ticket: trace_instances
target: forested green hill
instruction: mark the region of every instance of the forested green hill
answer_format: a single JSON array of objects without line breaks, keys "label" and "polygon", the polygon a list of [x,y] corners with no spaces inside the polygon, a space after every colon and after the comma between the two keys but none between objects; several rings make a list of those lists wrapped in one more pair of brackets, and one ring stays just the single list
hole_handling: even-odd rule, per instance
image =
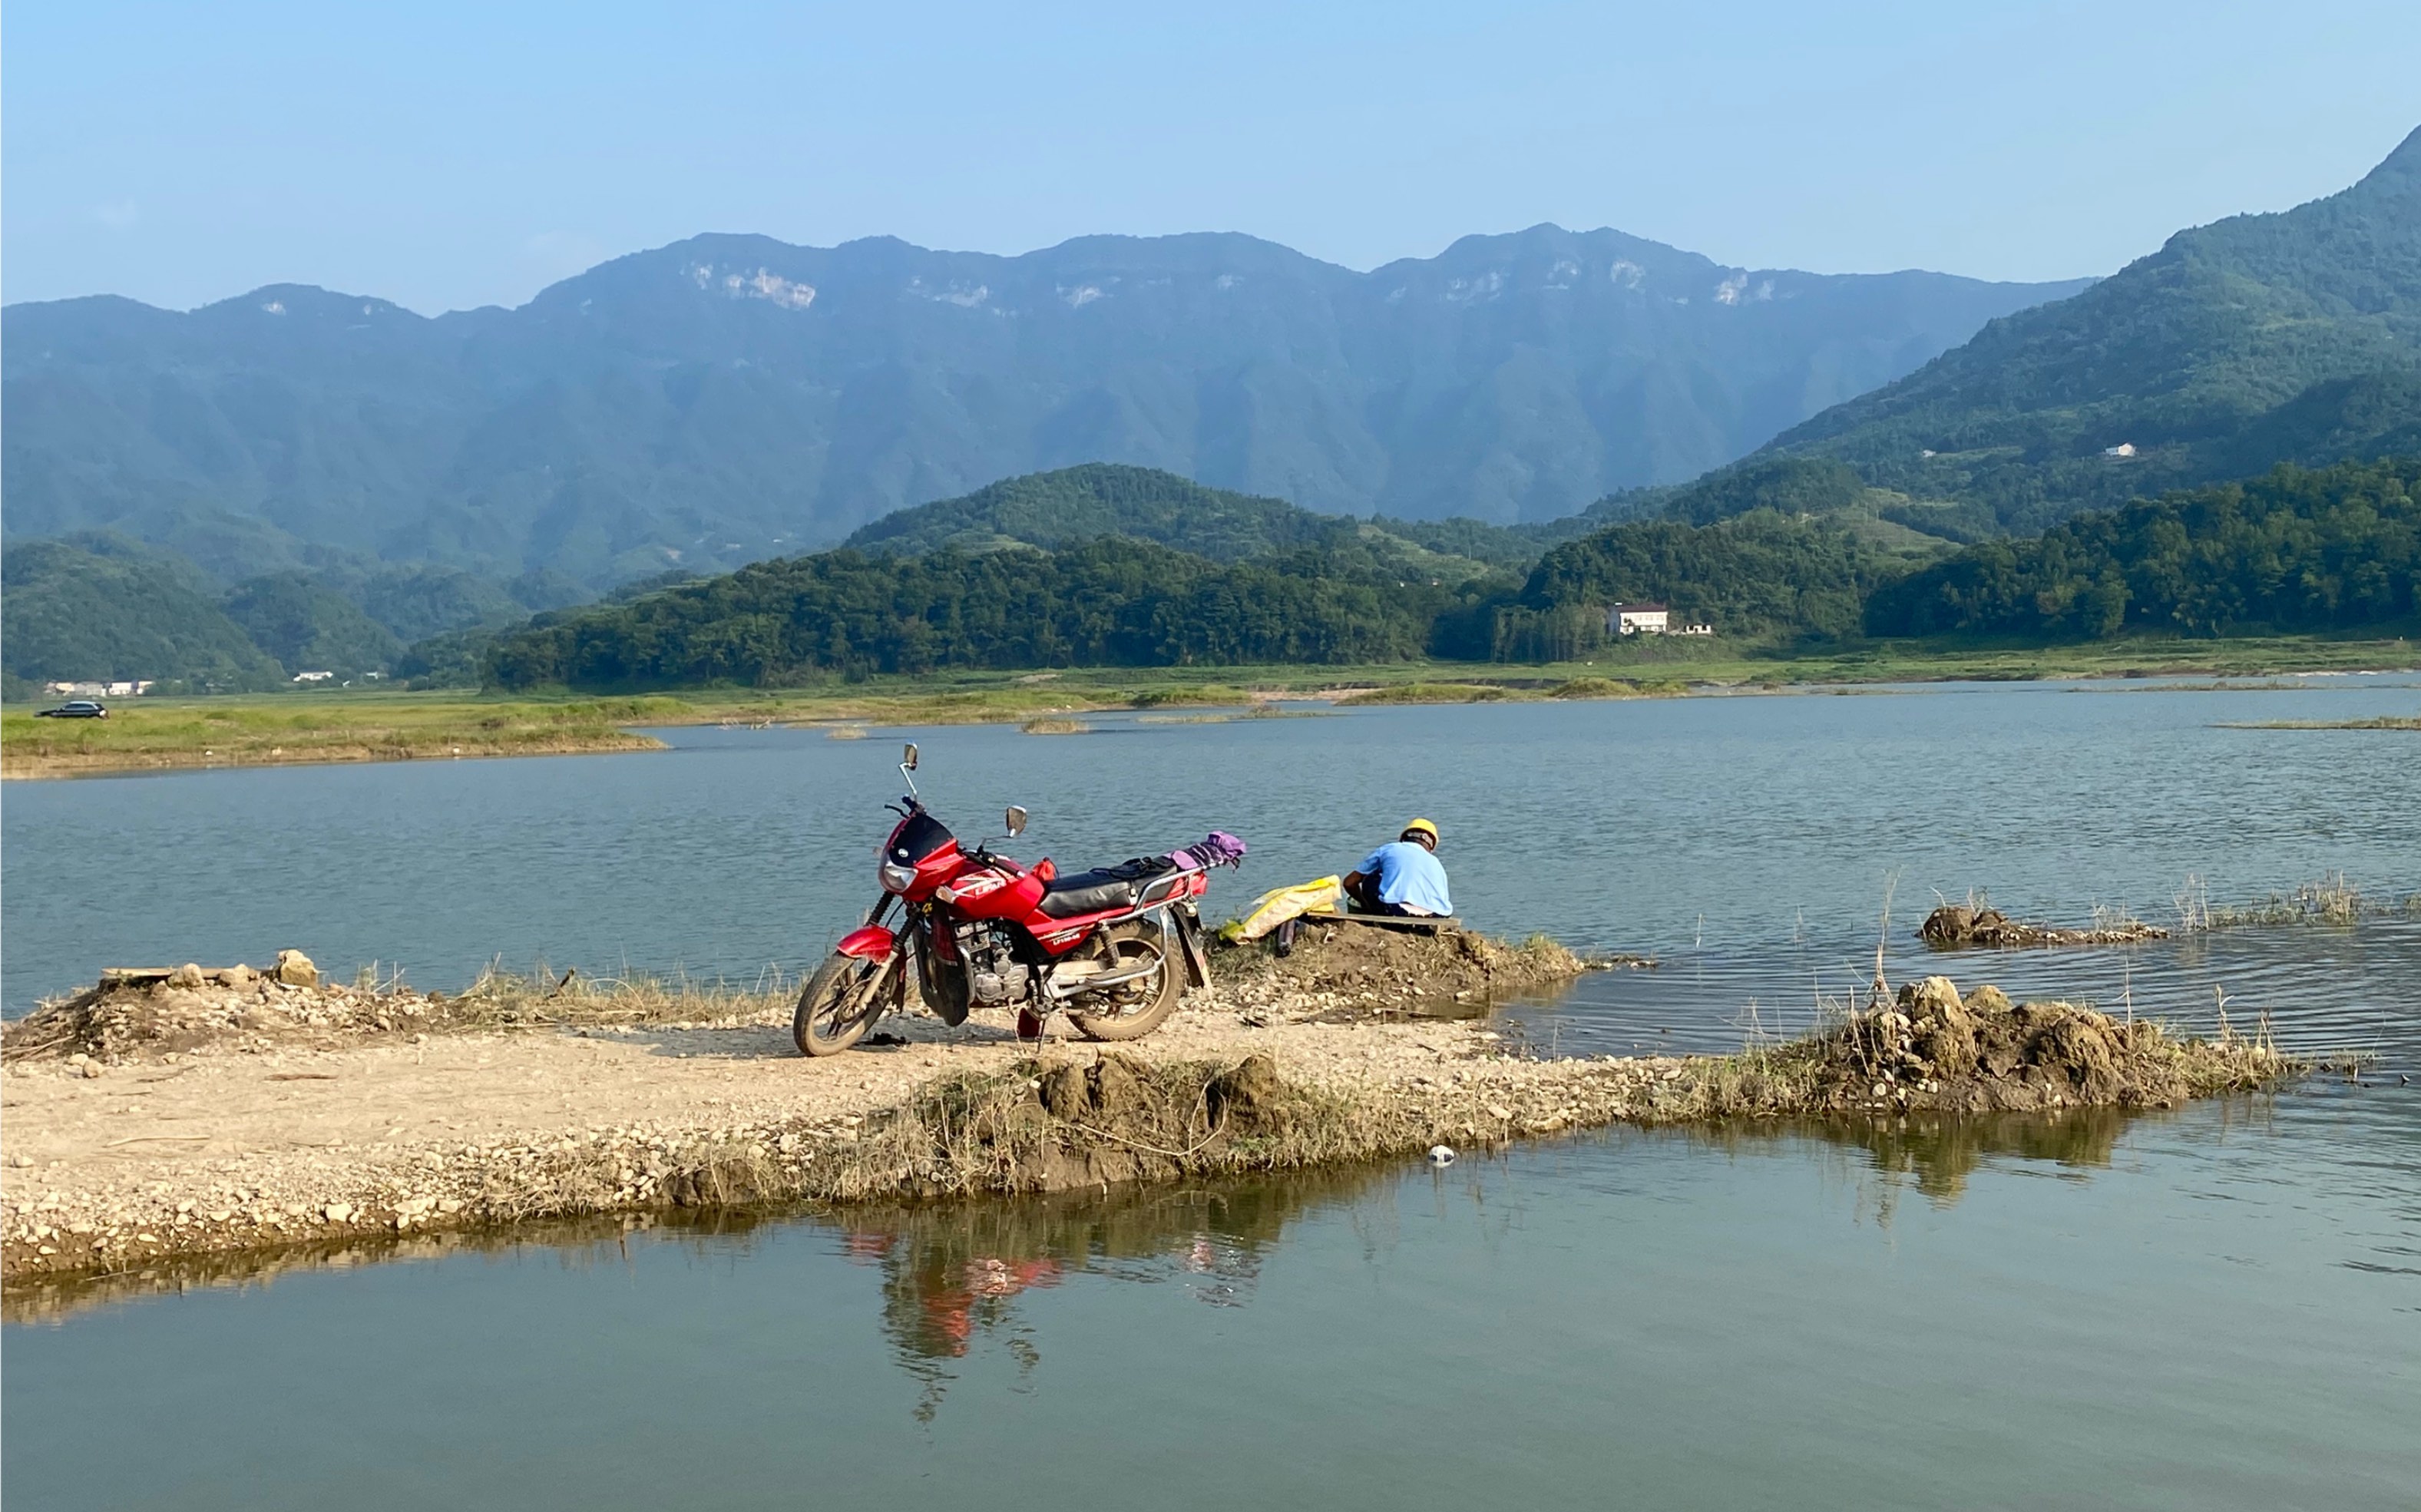
[{"label": "forested green hill", "polygon": [[1879,590],[1867,604],[1864,626],[1872,634],[1901,636],[1953,632],[2037,637],[2102,637],[2135,629],[2213,635],[2257,631],[2319,631],[2407,622],[2421,615],[2421,459],[2313,470],[2286,466],[2246,483],[2203,487],[2072,519],[2034,540],[1983,542]]},{"label": "forested green hill", "polygon": [[[486,661],[487,679],[507,689],[646,690],[723,683],[778,686],[881,673],[944,669],[1370,662],[1431,657],[1532,662],[1585,657],[1609,645],[1605,608],[1617,600],[1663,600],[1681,622],[1710,621],[1733,646],[1951,632],[2074,638],[2144,628],[2203,635],[2263,628],[2309,631],[2393,624],[2413,616],[2417,581],[2413,495],[2421,461],[2283,469],[2250,483],[2183,493],[2078,518],[2037,542],[1989,541],[1963,549],[1875,517],[1869,493],[1820,468],[1778,475],[1806,507],[1791,514],[1761,506],[1698,524],[1674,517],[1625,521],[1549,551],[1523,582],[1459,558],[1415,554],[1385,532],[1337,530],[1325,539],[1224,562],[1153,541],[1104,535],[1055,551],[1037,547],[875,556],[851,549],[768,563],[613,603],[546,616],[499,641]],[[1460,572],[1427,575],[1415,564],[1452,562]]]},{"label": "forested green hill", "polygon": [[949,548],[968,556],[1015,544],[1054,551],[1106,536],[1148,540],[1224,563],[1331,538],[1351,522],[1337,516],[1317,514],[1282,500],[1211,489],[1160,469],[1104,463],[1093,463],[1000,480],[968,495],[900,509],[859,529],[842,544],[873,554],[920,554]]},{"label": "forested green hill", "polygon": [[262,575],[242,585],[226,600],[225,612],[257,646],[287,668],[328,671],[342,676],[385,669],[401,652],[404,645],[393,632],[371,618],[360,605],[298,570]]},{"label": "forested green hill", "polygon": [[1405,581],[1388,567],[1315,551],[1226,564],[1149,542],[1105,537],[1057,552],[1029,550],[876,558],[851,549],[758,565],[701,584],[678,585],[625,603],[548,616],[499,644],[489,664],[501,687],[662,688],[721,681],[776,687],[822,676],[943,669],[1398,661],[1422,655],[1437,616],[1456,600],[1463,585]]},{"label": "forested green hill", "polygon": [[56,680],[180,679],[221,691],[264,688],[283,681],[283,673],[222,610],[204,577],[187,563],[121,538],[95,535],[11,545],[0,558],[0,647],[11,685]]},{"label": "forested green hill", "polygon": [[1603,609],[1616,602],[1647,600],[1668,603],[1676,623],[1710,623],[1739,640],[1858,634],[1867,594],[1930,559],[1930,551],[1893,549],[1834,519],[1804,519],[1760,509],[1701,525],[1672,519],[1624,522],[1551,551],[1533,570],[1517,601],[1500,608],[1490,650],[1501,660],[1564,660],[1607,643]]},{"label": "forested green hill", "polygon": [[1329,546],[1360,537],[1382,551],[1395,546],[1496,566],[1527,569],[1541,548],[1524,534],[1468,519],[1415,522],[1381,518],[1367,522],[1304,509],[1287,501],[1212,489],[1161,469],[1097,462],[1002,480],[973,493],[898,511],[858,530],[843,544],[874,554],[916,554],[947,549],[970,555],[1017,545],[1054,550],[1106,537],[1149,541],[1226,563],[1300,547]]},{"label": "forested green hill", "polygon": [[[1864,592],[1948,546],[1931,541],[1912,553],[1874,535],[1913,536],[1867,517],[1799,519],[1764,508],[1701,527],[1678,519],[1625,522],[1553,551],[1523,582],[1464,554],[1435,552],[1393,534],[1394,524],[1316,519],[1305,532],[1290,515],[1250,508],[1205,515],[1219,528],[1193,538],[1226,553],[1283,541],[1240,559],[1217,560],[1155,540],[1104,533],[1054,549],[1015,539],[1004,549],[992,525],[1016,517],[968,507],[926,517],[942,549],[913,555],[841,551],[760,565],[706,582],[680,584],[623,602],[546,616],[500,642],[487,662],[492,680],[508,689],[639,690],[720,682],[779,686],[828,677],[957,668],[1382,662],[1422,657],[1545,660],[1603,644],[1604,605],[1617,599],[1660,597],[1744,640],[1855,633]],[[1440,533],[1436,545],[1475,550],[1496,545],[1475,529]],[[980,542],[992,548],[969,555],[957,545]],[[1150,475],[1116,480],[1144,488]]]},{"label": "forested green hill", "polygon": [[[430,672],[430,658],[405,656],[405,646],[454,634],[481,648],[492,632],[524,622],[534,611],[578,600],[565,581],[533,574],[508,584],[447,566],[349,562],[258,574],[224,591],[198,566],[175,552],[105,531],[55,539],[10,542],[5,550],[6,667],[12,697],[46,680],[152,680],[201,689],[253,689],[278,685],[299,671],[328,671],[343,677],[389,670]],[[475,676],[476,655],[459,647],[448,670]]]},{"label": "forested green hill", "polygon": [[[1659,515],[1625,520],[1548,551],[1523,578],[1476,558],[1507,534],[1466,522],[1440,524],[1433,548],[1376,522],[1312,517],[1271,501],[1215,499],[1195,525],[1153,512],[1179,479],[1114,468],[1013,480],[995,496],[1023,503],[1073,488],[1112,510],[1105,535],[1071,531],[1054,548],[988,528],[1014,512],[928,516],[942,545],[914,553],[839,550],[658,586],[504,629],[492,617],[403,646],[367,602],[428,622],[499,612],[492,584],[272,572],[221,598],[191,565],[117,538],[26,543],[7,553],[7,670],[11,679],[156,677],[226,689],[272,686],[302,668],[483,680],[508,689],[640,690],[730,683],[768,686],[935,669],[1373,662],[1427,657],[1531,662],[1585,657],[1609,645],[1608,604],[1663,600],[1681,622],[1710,621],[1732,646],[1937,633],[2074,639],[2144,629],[2199,635],[2409,624],[2421,593],[2421,460],[2293,469],[2079,516],[2035,540],[1991,539],[1964,549],[1895,522],[1887,498],[1836,462],[1786,459],[1658,498]],[[1224,557],[1124,533],[1138,520]]]},{"label": "forested green hill", "polygon": [[2417,131],[2355,186],[2282,213],[2239,216],[2176,234],[2165,246],[2074,297],[1991,321],[1975,338],[1897,382],[1828,410],[1780,436],[1766,452],[1841,460],[1870,482],[1921,500],[1956,500],[1980,507],[2002,531],[2030,535],[2074,512],[2181,486],[2253,475],[2283,460],[2312,466],[2413,451],[2421,439],[2421,131]]}]

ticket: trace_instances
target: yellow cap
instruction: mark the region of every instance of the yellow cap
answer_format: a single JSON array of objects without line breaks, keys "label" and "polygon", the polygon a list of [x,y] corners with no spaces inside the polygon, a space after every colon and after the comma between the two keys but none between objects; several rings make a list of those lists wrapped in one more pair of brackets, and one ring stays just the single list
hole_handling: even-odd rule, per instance
[{"label": "yellow cap", "polygon": [[1433,843],[1440,839],[1438,828],[1432,821],[1425,818],[1416,818],[1406,825],[1402,833],[1407,834],[1417,832],[1427,834]]}]

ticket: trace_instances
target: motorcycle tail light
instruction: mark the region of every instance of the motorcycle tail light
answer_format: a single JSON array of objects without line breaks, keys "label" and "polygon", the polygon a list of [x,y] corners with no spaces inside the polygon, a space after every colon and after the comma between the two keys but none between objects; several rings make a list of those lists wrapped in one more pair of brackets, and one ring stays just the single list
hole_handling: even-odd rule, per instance
[{"label": "motorcycle tail light", "polygon": [[884,890],[904,895],[914,883],[916,874],[914,867],[885,861],[880,867],[880,879]]}]

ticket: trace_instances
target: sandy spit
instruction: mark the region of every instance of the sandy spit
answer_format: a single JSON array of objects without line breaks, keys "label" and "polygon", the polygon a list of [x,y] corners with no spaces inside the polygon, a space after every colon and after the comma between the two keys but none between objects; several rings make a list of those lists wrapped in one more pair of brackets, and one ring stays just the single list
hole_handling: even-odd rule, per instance
[{"label": "sandy spit", "polygon": [[[956,1031],[924,1015],[885,1020],[882,1030],[903,1040],[814,1061],[796,1053],[786,1021],[769,1013],[748,1021],[681,1026],[540,1028],[428,1035],[337,1047],[236,1041],[123,1065],[42,1059],[8,1065],[0,1091],[8,1138],[0,1165],[0,1274],[111,1270],[170,1255],[239,1250],[353,1234],[458,1226],[564,1212],[550,1201],[563,1157],[615,1157],[619,1183],[592,1211],[669,1207],[664,1179],[685,1150],[743,1143],[780,1161],[812,1162],[820,1151],[851,1143],[868,1115],[905,1102],[917,1088],[954,1072],[1006,1070],[1037,1052],[1015,1041],[1008,1019],[979,1014]],[[1230,1062],[1266,1053],[1289,1084],[1400,1100],[1426,1121],[1499,1138],[1567,1128],[1583,1118],[1568,1094],[1592,1083],[1591,1122],[1611,1112],[1605,1091],[1679,1076],[1680,1061],[1540,1062],[1512,1056],[1479,1021],[1320,1021],[1337,1007],[1330,994],[1300,995],[1279,1005],[1270,991],[1232,986],[1196,993],[1159,1034],[1116,1051],[1151,1062]],[[1054,1040],[1042,1052],[1088,1063],[1098,1047]]]}]

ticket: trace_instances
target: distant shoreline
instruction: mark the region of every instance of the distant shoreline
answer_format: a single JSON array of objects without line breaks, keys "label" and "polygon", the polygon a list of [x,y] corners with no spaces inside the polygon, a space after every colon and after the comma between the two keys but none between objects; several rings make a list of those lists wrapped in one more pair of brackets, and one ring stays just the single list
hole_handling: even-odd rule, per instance
[{"label": "distant shoreline", "polygon": [[228,755],[189,751],[18,756],[12,751],[0,760],[0,781],[38,781],[256,768],[482,759],[514,756],[622,754],[666,749],[662,740],[627,731],[609,737],[565,740],[550,743],[525,742],[509,747],[434,741],[404,745],[346,745]]},{"label": "distant shoreline", "polygon": [[2405,640],[2336,641],[2277,637],[2210,642],[2134,641],[2039,647],[1886,643],[1762,657],[1726,647],[1644,647],[1592,662],[1542,664],[1422,662],[1351,667],[1113,668],[883,676],[863,683],[779,690],[700,690],[640,695],[500,697],[459,691],[257,694],[117,702],[108,721],[39,721],[23,707],[0,714],[0,779],[35,780],[250,767],[635,752],[663,749],[642,727],[805,725],[849,728],[1030,722],[1096,714],[1246,709],[1284,702],[1403,705],[1816,693],[1894,683],[2311,677],[2421,672],[2421,647]]}]

